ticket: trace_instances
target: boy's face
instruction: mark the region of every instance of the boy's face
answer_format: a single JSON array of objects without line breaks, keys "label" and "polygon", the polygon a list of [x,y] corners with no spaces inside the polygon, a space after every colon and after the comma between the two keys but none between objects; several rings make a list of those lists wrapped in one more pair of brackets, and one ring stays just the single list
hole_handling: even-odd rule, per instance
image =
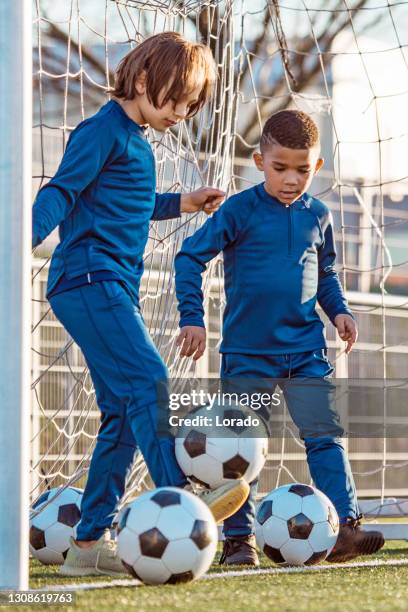
[{"label": "boy's face", "polygon": [[288,148],[276,143],[266,147],[264,153],[254,153],[254,160],[258,169],[264,173],[265,179],[265,189],[271,195],[287,206],[291,204],[298,199],[307,191],[315,174],[319,171],[323,164],[323,159],[319,157],[320,150],[318,146],[308,149],[294,149]]},{"label": "boy's face", "polygon": [[199,77],[197,80],[197,87],[179,100],[171,99],[161,107],[162,101],[165,97],[168,88],[164,86],[159,95],[158,105],[157,109],[149,100],[146,93],[145,79],[142,75],[137,84],[137,95],[134,101],[141,115],[141,124],[146,124],[158,131],[163,132],[183,120],[188,116],[191,106],[196,103],[202,90],[203,84]]}]

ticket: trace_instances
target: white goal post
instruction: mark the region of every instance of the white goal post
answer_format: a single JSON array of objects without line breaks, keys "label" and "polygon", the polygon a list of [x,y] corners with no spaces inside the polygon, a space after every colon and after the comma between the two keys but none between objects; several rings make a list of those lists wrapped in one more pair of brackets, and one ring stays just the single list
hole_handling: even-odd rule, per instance
[{"label": "white goal post", "polygon": [[29,431],[30,407],[30,364],[31,250],[31,150],[32,94],[31,76],[32,64],[32,17],[30,0],[3,0],[0,4],[0,78],[1,88],[0,111],[0,132],[1,136],[0,159],[0,329],[1,364],[0,371],[1,416],[0,439],[0,589],[28,589],[28,583]]}]

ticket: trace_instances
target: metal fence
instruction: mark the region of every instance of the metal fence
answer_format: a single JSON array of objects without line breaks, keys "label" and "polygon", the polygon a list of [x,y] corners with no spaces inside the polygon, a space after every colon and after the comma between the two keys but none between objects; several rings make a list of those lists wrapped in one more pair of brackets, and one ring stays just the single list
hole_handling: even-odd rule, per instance
[{"label": "metal fence", "polygon": [[[86,374],[86,365],[81,353],[52,314],[45,296],[48,267],[43,259],[35,258],[33,262],[33,299],[32,376],[33,383],[31,460],[33,493],[42,482],[49,480],[53,486],[67,481],[89,455],[99,422],[99,412],[96,405],[90,378]],[[359,341],[348,358],[342,352],[343,346],[335,336],[334,329],[329,323],[327,327],[328,357],[336,366],[335,377],[382,378],[385,364],[387,378],[402,378],[408,371],[408,344],[404,340],[408,326],[408,299],[403,296],[384,297],[374,294],[349,292],[348,299],[358,321],[360,332]],[[353,438],[346,441],[360,497],[408,496],[408,438]],[[294,479],[303,482],[310,479],[301,442],[295,438],[270,439],[268,460],[261,476],[260,488],[264,492]],[[218,343],[219,345],[222,286],[213,278],[208,300],[207,319],[209,348],[194,375],[203,377],[217,377],[219,367]],[[386,348],[382,344],[382,327],[386,324],[388,341]],[[146,302],[144,316],[149,326],[149,306]],[[150,291],[154,286],[154,279],[149,275]],[[84,478],[76,484],[83,484]]]}]

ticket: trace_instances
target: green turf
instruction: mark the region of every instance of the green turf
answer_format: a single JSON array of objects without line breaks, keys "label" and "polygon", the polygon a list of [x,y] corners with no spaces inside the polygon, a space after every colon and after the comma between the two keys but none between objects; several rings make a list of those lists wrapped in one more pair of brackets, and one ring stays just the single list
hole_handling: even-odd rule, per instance
[{"label": "green turf", "polygon": [[[356,568],[297,574],[263,575],[200,581],[184,585],[152,587],[116,588],[82,592],[77,594],[76,609],[91,611],[109,610],[113,612],[134,608],[140,612],[169,611],[217,612],[232,611],[306,611],[310,612],[356,610],[361,611],[408,610],[408,566],[396,567]],[[107,581],[108,577],[90,577],[78,579],[66,578],[59,575],[56,567],[45,567],[32,560],[30,587],[34,588],[59,584]],[[385,548],[370,559],[388,560],[408,557],[408,542],[388,542]],[[261,567],[274,567],[263,555]],[[209,572],[220,572],[220,567],[215,563]],[[52,610],[68,610],[73,608],[53,606]],[[367,557],[359,560],[366,561]]]}]

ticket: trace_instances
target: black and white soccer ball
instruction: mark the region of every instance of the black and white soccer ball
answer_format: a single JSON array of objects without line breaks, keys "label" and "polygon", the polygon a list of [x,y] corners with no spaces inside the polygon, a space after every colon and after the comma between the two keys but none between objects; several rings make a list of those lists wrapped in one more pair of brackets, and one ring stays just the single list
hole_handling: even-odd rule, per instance
[{"label": "black and white soccer ball", "polygon": [[297,565],[312,565],[323,561],[331,551],[336,542],[339,530],[339,519],[335,508],[327,496],[315,488],[304,484],[296,483],[289,485],[282,486],[274,490],[263,499],[258,508],[255,522],[257,543],[260,549],[273,561],[278,564]]},{"label": "black and white soccer ball", "polygon": [[44,492],[32,506],[30,516],[30,553],[43,564],[63,564],[70,545],[70,537],[76,537],[76,529],[81,517],[80,507],[83,494],[83,490],[69,486],[65,489],[54,488]]},{"label": "black and white soccer ball", "polygon": [[215,556],[218,538],[217,526],[210,510],[198,497],[186,491],[173,487],[162,487],[140,496],[121,512],[117,531],[118,555],[125,567],[132,576],[149,585],[172,584],[194,580],[204,574],[210,566]]},{"label": "black and white soccer ball", "polygon": [[[250,483],[258,476],[263,467],[267,457],[268,447],[267,432],[261,420],[257,416],[255,412],[245,407],[238,406],[227,407],[215,406],[215,410],[209,411],[204,407],[191,413],[191,417],[212,418],[212,425],[185,425],[179,429],[175,442],[176,458],[181,468],[189,479],[208,488],[215,488],[232,480],[242,478]],[[215,419],[218,415],[218,423],[225,423],[222,425],[216,424]],[[241,425],[241,421],[252,424]]]}]

